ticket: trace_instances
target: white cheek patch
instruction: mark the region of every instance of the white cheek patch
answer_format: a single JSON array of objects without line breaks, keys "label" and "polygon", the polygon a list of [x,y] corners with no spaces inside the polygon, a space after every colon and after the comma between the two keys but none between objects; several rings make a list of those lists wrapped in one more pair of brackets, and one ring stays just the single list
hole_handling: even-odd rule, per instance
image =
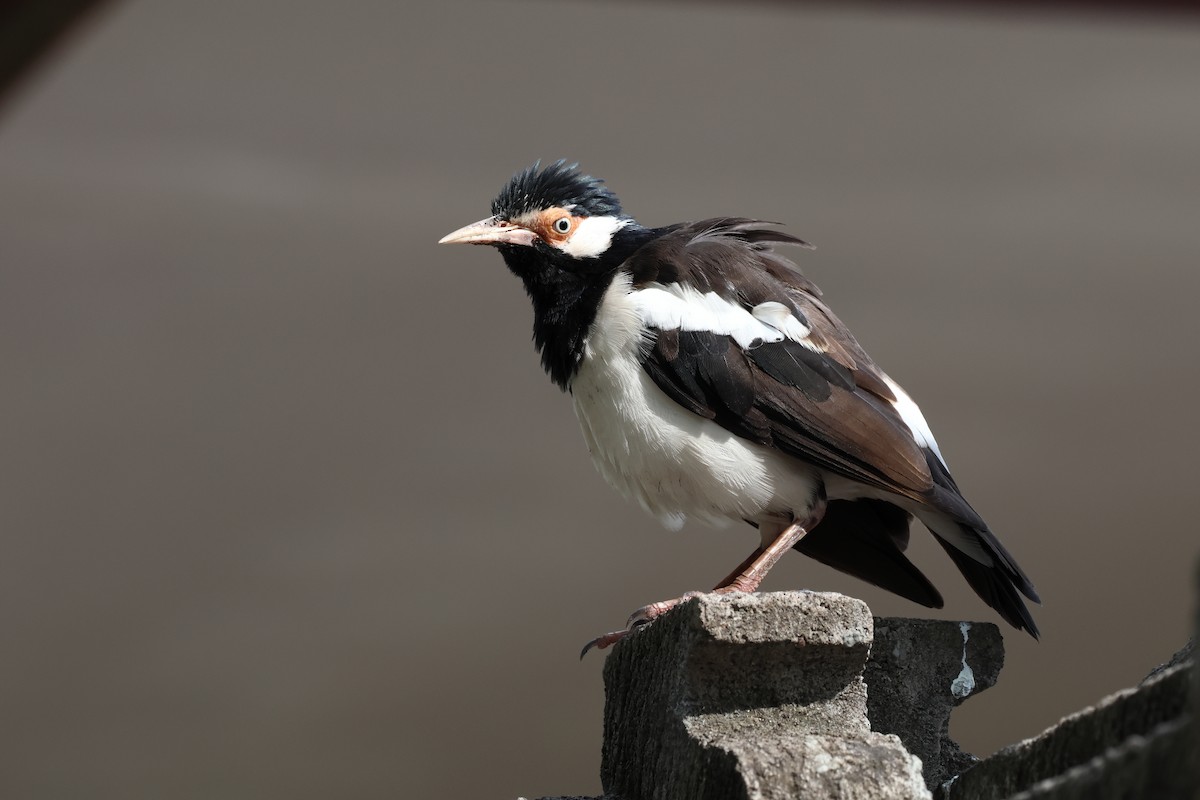
[{"label": "white cheek patch", "polygon": [[582,217],[573,234],[565,242],[555,245],[558,249],[575,258],[590,258],[597,257],[606,252],[611,245],[613,236],[620,229],[630,224],[631,220],[605,216]]},{"label": "white cheek patch", "polygon": [[630,298],[646,326],[667,330],[704,331],[716,334],[732,336],[741,347],[748,349],[761,344],[779,342],[787,338],[816,350],[808,337],[810,330],[794,316],[785,305],[775,302],[767,302],[750,309],[725,299],[713,292],[702,293],[693,288],[677,284],[651,284],[645,288],[631,292]]}]

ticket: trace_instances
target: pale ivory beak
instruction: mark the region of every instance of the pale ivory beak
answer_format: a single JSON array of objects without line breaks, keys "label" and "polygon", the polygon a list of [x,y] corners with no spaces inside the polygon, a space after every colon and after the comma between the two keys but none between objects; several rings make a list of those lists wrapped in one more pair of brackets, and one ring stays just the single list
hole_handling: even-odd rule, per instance
[{"label": "pale ivory beak", "polygon": [[498,217],[493,216],[461,228],[443,237],[438,243],[463,243],[483,245],[512,244],[529,246],[538,238],[533,232]]}]

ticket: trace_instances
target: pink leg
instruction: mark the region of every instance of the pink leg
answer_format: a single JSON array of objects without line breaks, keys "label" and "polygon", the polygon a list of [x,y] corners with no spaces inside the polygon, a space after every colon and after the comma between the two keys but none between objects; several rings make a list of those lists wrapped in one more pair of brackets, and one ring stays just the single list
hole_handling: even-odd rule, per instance
[{"label": "pink leg", "polygon": [[752,593],[756,591],[768,572],[808,531],[813,529],[823,515],[824,505],[822,504],[820,511],[802,522],[794,522],[785,528],[766,549],[760,548],[744,562],[740,571],[735,571],[713,590],[717,593],[739,592]]},{"label": "pink leg", "polygon": [[[712,592],[722,594],[737,592],[754,593],[768,572],[788,550],[819,523],[823,515],[825,506],[822,502],[805,521],[790,524],[765,548],[758,548],[718,585]],[[680,597],[654,603],[638,609],[631,616],[625,629],[604,634],[585,645],[580,656],[581,660],[591,648],[605,649],[625,637],[633,630],[652,621],[683,601],[698,596],[699,592],[690,592]]]},{"label": "pink leg", "polygon": [[757,548],[714,587],[714,591],[718,590],[730,584],[744,572],[750,568],[763,552],[763,547]]}]

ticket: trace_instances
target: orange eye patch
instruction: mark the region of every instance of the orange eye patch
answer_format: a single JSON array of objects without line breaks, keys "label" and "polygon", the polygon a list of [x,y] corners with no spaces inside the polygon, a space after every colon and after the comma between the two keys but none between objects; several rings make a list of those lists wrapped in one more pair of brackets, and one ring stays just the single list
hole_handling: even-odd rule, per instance
[{"label": "orange eye patch", "polygon": [[566,210],[562,208],[552,208],[542,212],[539,216],[535,226],[537,234],[545,241],[552,243],[562,242],[568,239],[578,226],[581,218],[573,216]]}]

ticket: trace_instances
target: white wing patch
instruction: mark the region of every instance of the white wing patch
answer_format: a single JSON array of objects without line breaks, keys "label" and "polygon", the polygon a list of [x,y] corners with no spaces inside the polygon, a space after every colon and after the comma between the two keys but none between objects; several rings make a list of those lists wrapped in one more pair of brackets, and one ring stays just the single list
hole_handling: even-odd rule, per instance
[{"label": "white wing patch", "polygon": [[784,304],[772,301],[763,303],[750,309],[722,297],[714,292],[702,293],[695,288],[677,283],[667,284],[652,284],[629,293],[629,300],[646,326],[664,330],[704,331],[733,337],[741,347],[748,349],[763,343],[790,339],[819,352],[818,348],[809,340],[810,329],[796,318]]},{"label": "white wing patch", "polygon": [[[572,401],[594,464],[609,483],[672,529],[680,527],[687,517],[716,526],[749,519],[762,525],[809,514],[818,494],[816,471],[772,448],[742,439],[711,421],[684,408],[662,392],[641,366],[644,326],[638,291],[631,291],[629,274],[617,274],[604,296],[587,340],[584,358],[571,384]],[[722,319],[723,308],[705,303],[699,307]]]},{"label": "white wing patch", "polygon": [[906,392],[893,380],[884,374],[883,379],[896,397],[896,401],[892,403],[894,408],[911,432],[918,445],[928,448],[933,451],[943,466],[948,468],[931,431],[918,406]]},{"label": "white wing patch", "polygon": [[750,313],[759,320],[782,332],[788,338],[801,343],[807,343],[808,338],[811,333],[811,329],[797,319],[788,307],[781,303],[773,301],[768,301],[752,308]]}]

